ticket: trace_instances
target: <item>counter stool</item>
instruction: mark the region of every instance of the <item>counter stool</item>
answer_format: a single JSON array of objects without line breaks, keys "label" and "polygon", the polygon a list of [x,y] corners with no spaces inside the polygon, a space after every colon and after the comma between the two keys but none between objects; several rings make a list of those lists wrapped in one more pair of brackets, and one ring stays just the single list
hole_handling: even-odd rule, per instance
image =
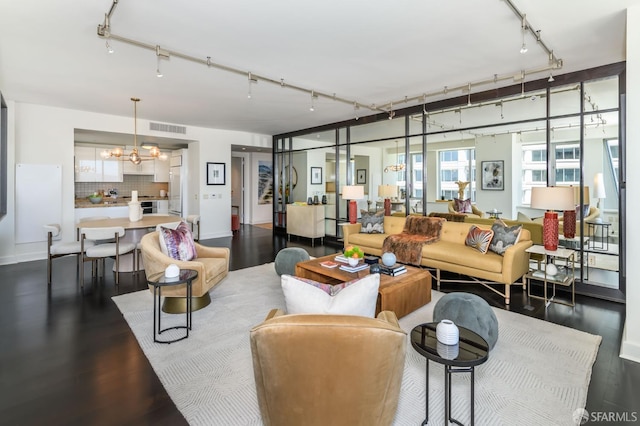
[{"label": "counter stool", "polygon": [[[200,233],[200,216],[198,215],[188,215],[186,219],[187,223],[191,224],[190,225],[194,240],[195,241],[199,241]],[[195,232],[194,231],[195,227],[197,227],[197,237]]]}]

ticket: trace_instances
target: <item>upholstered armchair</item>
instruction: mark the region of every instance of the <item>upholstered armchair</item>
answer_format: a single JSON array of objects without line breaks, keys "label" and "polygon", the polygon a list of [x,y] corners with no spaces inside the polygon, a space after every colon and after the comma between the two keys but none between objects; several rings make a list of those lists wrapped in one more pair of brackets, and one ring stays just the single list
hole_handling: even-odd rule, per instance
[{"label": "upholstered armchair", "polygon": [[471,217],[479,217],[481,218],[485,215],[482,211],[475,207],[475,205],[471,204],[472,213],[466,213],[458,212],[455,208],[455,201],[451,200],[448,204],[448,209],[449,213],[453,213],[464,214]]},{"label": "upholstered armchair", "polygon": [[[209,290],[219,283],[229,272],[229,249],[224,247],[208,247],[194,242],[198,257],[191,261],[182,261],[174,259],[166,255],[161,251],[159,239],[159,232],[155,231],[144,235],[141,240],[141,252],[147,279],[152,282],[163,276],[167,267],[171,264],[175,264],[182,269],[190,269],[198,271],[198,276],[192,283],[192,307],[194,311],[207,306],[210,302]],[[186,311],[186,290],[184,286],[164,287],[162,293],[165,298],[163,309],[166,312],[176,313]],[[153,287],[149,286],[149,290],[153,292]]]},{"label": "upholstered armchair", "polygon": [[300,315],[285,315],[279,310],[272,310],[264,322],[250,330],[250,338],[258,400],[264,425],[392,425],[397,408],[406,352],[407,335],[399,326],[395,314],[390,311],[381,311],[377,319],[357,316],[304,314]]}]

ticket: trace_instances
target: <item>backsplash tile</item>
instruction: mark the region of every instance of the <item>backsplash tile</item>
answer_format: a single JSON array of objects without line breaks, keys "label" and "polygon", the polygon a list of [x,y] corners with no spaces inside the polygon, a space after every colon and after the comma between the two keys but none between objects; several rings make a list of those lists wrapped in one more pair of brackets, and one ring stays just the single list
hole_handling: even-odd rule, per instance
[{"label": "backsplash tile", "polygon": [[138,196],[159,196],[161,190],[168,191],[168,183],[160,182],[153,182],[153,176],[149,175],[124,175],[123,182],[75,182],[75,194],[76,198],[81,198],[86,197],[96,192],[101,193],[112,188],[117,188],[119,197],[127,197],[131,196],[131,191],[138,190]]}]

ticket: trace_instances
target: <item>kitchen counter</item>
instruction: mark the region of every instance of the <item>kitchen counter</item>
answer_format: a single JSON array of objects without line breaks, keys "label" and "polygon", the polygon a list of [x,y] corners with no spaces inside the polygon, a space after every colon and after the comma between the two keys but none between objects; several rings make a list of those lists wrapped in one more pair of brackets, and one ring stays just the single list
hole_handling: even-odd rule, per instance
[{"label": "kitchen counter", "polygon": [[[131,201],[131,197],[118,197],[115,199],[108,197],[103,198],[102,203],[94,204],[86,197],[81,198],[75,198],[75,208],[84,208],[107,207],[128,207],[128,203]],[[168,200],[168,197],[152,196],[138,196],[138,201],[140,202],[162,200]]]}]

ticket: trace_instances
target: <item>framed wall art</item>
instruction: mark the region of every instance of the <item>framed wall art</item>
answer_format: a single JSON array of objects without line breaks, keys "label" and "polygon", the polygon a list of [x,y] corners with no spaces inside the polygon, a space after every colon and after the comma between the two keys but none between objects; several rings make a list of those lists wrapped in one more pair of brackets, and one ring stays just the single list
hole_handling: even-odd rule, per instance
[{"label": "framed wall art", "polygon": [[311,167],[311,184],[315,185],[318,184],[322,184],[322,168],[320,167]]},{"label": "framed wall art", "polygon": [[219,163],[207,162],[207,174],[206,172],[207,180],[207,185],[225,185],[225,173],[226,163]]},{"label": "framed wall art", "polygon": [[357,169],[356,176],[356,184],[366,184],[366,180],[367,170],[365,169]]},{"label": "framed wall art", "polygon": [[481,182],[483,190],[504,190],[504,160],[498,160],[494,161],[481,161],[481,175],[482,179]]}]

